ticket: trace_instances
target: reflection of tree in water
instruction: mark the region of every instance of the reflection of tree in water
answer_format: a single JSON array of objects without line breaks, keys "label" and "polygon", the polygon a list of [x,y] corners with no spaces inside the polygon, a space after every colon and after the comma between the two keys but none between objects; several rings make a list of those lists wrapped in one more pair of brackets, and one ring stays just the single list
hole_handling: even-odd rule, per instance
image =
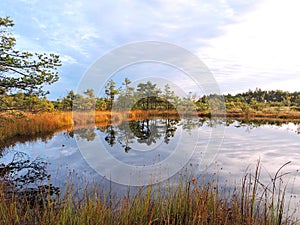
[{"label": "reflection of tree in water", "polygon": [[165,125],[166,129],[165,130],[164,141],[167,145],[170,141],[170,139],[172,136],[173,138],[177,129],[177,124],[179,123],[179,119],[167,119],[163,122],[165,122]]},{"label": "reflection of tree in water", "polygon": [[[110,125],[106,126],[101,126],[97,127],[97,131],[98,129],[101,133],[105,133],[105,141],[111,146],[113,146],[116,142],[116,137],[118,134],[115,129],[114,126]],[[78,137],[87,141],[94,141],[96,136],[95,128],[87,128],[89,129],[81,128],[83,129],[78,129],[74,131],[69,132],[68,135],[73,138],[75,134],[79,136]]]},{"label": "reflection of tree in water", "polygon": [[49,183],[50,177],[46,170],[47,162],[40,159],[30,160],[28,156],[24,153],[18,153],[15,154],[11,162],[7,164],[0,164],[0,181],[2,185],[3,193],[9,197],[13,196],[20,201],[24,201],[32,205],[37,203],[41,204],[45,201],[51,200],[49,198],[59,195],[60,189]]},{"label": "reflection of tree in water", "polygon": [[198,127],[199,127],[199,121],[198,119],[194,119],[186,118],[186,119],[181,121],[180,125],[181,125],[183,129],[189,132],[190,132],[194,129]]},{"label": "reflection of tree in water", "polygon": [[[183,130],[191,133],[196,129],[203,126],[214,128],[218,126],[230,126],[234,125],[236,128],[245,127],[247,132],[259,126],[268,124],[280,126],[285,123],[276,121],[250,120],[214,120],[206,118],[187,118],[183,120],[177,119],[163,118],[165,119],[149,119],[129,121],[124,121],[117,125],[100,126],[96,128],[105,135],[104,140],[112,147],[118,142],[127,153],[132,148],[132,144],[136,142],[150,146],[151,144],[155,144],[159,139],[163,138],[164,143],[169,144],[171,139],[174,137],[178,126],[181,126]],[[79,137],[88,141],[94,141],[96,134],[94,127],[89,129],[81,129],[68,133],[72,138],[76,133]],[[299,135],[300,131],[300,127],[296,131]]]},{"label": "reflection of tree in water", "polygon": [[143,119],[145,120],[125,121],[118,125],[112,126],[100,127],[97,129],[105,134],[105,140],[111,147],[115,145],[117,140],[127,153],[131,149],[132,149],[131,145],[136,141],[139,143],[149,145],[154,144],[160,139],[164,136],[164,141],[167,145],[170,140],[174,135],[177,129],[177,125],[180,121],[178,119],[174,120],[175,119]]},{"label": "reflection of tree in water", "polygon": [[134,140],[135,136],[131,130],[129,124],[126,122],[122,122],[118,127],[118,141],[124,149],[126,153],[131,149],[130,144],[134,143],[133,138]]},{"label": "reflection of tree in water", "polygon": [[[232,125],[234,123],[238,123],[241,127],[250,126],[254,128],[257,127],[265,125],[270,125],[279,126],[285,125],[291,122],[292,121],[286,120],[278,120],[266,119],[268,120],[262,119],[233,119],[229,120],[225,120],[224,122],[226,126]],[[297,124],[296,122],[295,124]]]},{"label": "reflection of tree in water", "polygon": [[96,137],[96,133],[94,132],[94,128],[91,128],[87,129],[78,129],[69,133],[70,136],[73,137],[75,133],[77,135],[82,139],[89,141],[94,141],[95,137]]},{"label": "reflection of tree in water", "polygon": [[[226,120],[219,120],[215,123],[214,121],[214,126],[218,125],[229,126],[233,126],[236,128],[244,128],[245,132],[249,133],[254,129],[258,127],[268,125],[272,126],[281,127],[285,125],[289,125],[291,123],[293,124],[291,129],[287,128],[287,130],[289,130],[298,134],[300,134],[300,124],[296,122],[291,122],[287,120],[276,120],[266,119],[268,120],[260,119],[239,119],[237,120],[233,119],[230,119]],[[214,127],[211,124],[213,123],[210,119],[208,125],[209,126]]]},{"label": "reflection of tree in water", "polygon": [[147,144],[149,147],[151,144],[155,144],[158,139],[160,139],[164,131],[164,126],[157,121],[159,120],[152,120],[147,119],[143,120],[135,121],[130,121],[129,124],[131,131],[136,137],[138,142]]},{"label": "reflection of tree in water", "polygon": [[107,127],[105,132],[106,134],[105,139],[110,146],[112,146],[116,144],[116,137],[118,134],[116,130],[115,131],[114,126],[110,125],[108,126]]},{"label": "reflection of tree in water", "polygon": [[54,134],[54,132],[49,132],[51,133],[39,133],[35,135],[30,135],[22,136],[18,135],[10,138],[5,138],[4,140],[0,141],[0,157],[7,153],[2,151],[5,150],[7,151],[8,150],[4,148],[15,147],[17,143],[18,144],[23,143],[21,144],[28,142],[35,142],[39,140],[40,140],[43,142],[47,142],[47,141],[52,139]]}]

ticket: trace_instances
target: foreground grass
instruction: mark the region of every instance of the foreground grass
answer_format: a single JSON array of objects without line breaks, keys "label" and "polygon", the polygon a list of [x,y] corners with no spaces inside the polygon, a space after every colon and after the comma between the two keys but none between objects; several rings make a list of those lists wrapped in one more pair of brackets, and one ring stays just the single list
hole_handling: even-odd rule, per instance
[{"label": "foreground grass", "polygon": [[203,184],[198,183],[197,178],[192,178],[187,181],[185,177],[175,186],[168,183],[163,186],[150,186],[142,188],[132,196],[129,191],[121,197],[117,197],[111,193],[106,194],[97,191],[90,193],[85,193],[81,198],[72,196],[73,191],[71,186],[62,198],[58,197],[52,198],[47,190],[41,193],[40,198],[27,198],[23,196],[19,198],[17,193],[8,195],[6,192],[6,186],[2,184],[0,191],[0,225],[23,224],[37,224],[41,225],[45,224],[70,224],[74,225],[78,224],[121,224],[125,225],[142,224],[170,225],[174,224],[190,225],[188,224],[217,225],[279,225],[283,224],[288,225],[299,224],[299,220],[296,220],[285,204],[285,188],[279,175],[279,170],[274,177],[270,185],[264,185],[259,181],[260,169],[258,165],[253,174],[246,175],[242,180],[241,187],[233,190],[218,187],[217,184],[207,182]]}]

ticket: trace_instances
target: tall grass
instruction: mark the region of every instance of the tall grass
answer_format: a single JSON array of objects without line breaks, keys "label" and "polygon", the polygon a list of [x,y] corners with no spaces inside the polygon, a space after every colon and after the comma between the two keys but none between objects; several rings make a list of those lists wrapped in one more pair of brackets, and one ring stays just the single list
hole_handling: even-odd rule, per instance
[{"label": "tall grass", "polygon": [[[135,120],[150,119],[162,117],[166,117],[174,119],[179,119],[179,115],[190,116],[197,116],[192,114],[188,115],[179,112],[175,110],[164,111],[154,110],[135,110],[131,111],[101,111],[79,112],[74,113],[70,112],[64,112],[60,111],[54,112],[47,112],[34,114],[20,111],[9,111],[4,113],[0,113],[0,148],[10,143],[8,139],[19,137],[21,138],[39,136],[47,134],[52,134],[56,131],[67,128],[72,129],[78,127],[90,126],[95,124],[100,125],[109,125],[112,123],[117,124],[125,120]],[[247,117],[260,118],[264,119],[269,118],[283,119],[286,118],[299,118],[300,114],[291,114],[287,115],[275,114],[262,114],[257,113],[246,115]],[[245,114],[232,113],[228,112],[227,117],[244,118]],[[202,112],[198,112],[198,116],[208,116],[210,114],[202,114]]]},{"label": "tall grass", "polygon": [[122,112],[100,111],[76,112],[77,113],[57,111],[59,112],[47,112],[34,114],[20,111],[11,111],[0,114],[0,149],[10,144],[9,139],[16,138],[31,138],[37,136],[42,136],[46,134],[51,134],[62,129],[71,129],[81,127],[87,127],[95,124],[104,126],[113,123],[119,123],[125,120],[131,120],[146,119],[169,115],[175,118],[179,118],[176,111],[146,111],[136,110],[134,111]]},{"label": "tall grass", "polygon": [[9,112],[3,113],[0,116],[1,125],[0,126],[0,147],[5,146],[9,143],[9,139],[18,137],[23,138],[29,137],[33,137],[37,135],[43,135],[52,133],[62,128],[72,125],[72,118],[70,112],[56,112],[50,113],[48,112],[36,114],[22,112],[20,111],[13,111]]},{"label": "tall grass", "polygon": [[129,191],[121,197],[110,193],[98,192],[95,187],[95,192],[87,192],[81,197],[73,197],[72,184],[66,193],[63,197],[51,198],[43,195],[44,201],[33,204],[17,198],[13,195],[7,197],[5,193],[5,189],[0,189],[0,224],[4,225],[19,224],[25,225],[26,224],[70,224],[74,225],[78,224],[120,224],[124,225],[141,224],[169,225],[173,224],[184,225],[192,224],[211,225],[285,225],[299,224],[299,220],[296,220],[291,212],[285,212],[285,187],[280,179],[279,170],[274,177],[271,185],[265,185],[260,182],[260,166],[258,165],[254,174],[246,174],[242,180],[241,187],[233,190],[225,189],[212,182],[203,183],[194,178],[188,179],[183,177],[177,185],[168,183],[163,186],[151,186],[143,187],[132,196]]}]

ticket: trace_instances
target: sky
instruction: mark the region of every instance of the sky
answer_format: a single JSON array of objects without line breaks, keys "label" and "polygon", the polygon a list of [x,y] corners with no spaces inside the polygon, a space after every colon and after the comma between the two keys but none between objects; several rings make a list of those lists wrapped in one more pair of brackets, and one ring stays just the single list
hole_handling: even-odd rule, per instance
[{"label": "sky", "polygon": [[[13,33],[17,40],[17,48],[34,52],[43,52],[59,54],[63,64],[59,69],[59,81],[47,88],[50,92],[49,99],[63,98],[70,90],[76,90],[86,71],[102,56],[119,47],[130,43],[144,41],[156,41],[170,43],[181,47],[196,55],[208,68],[211,72],[222,93],[233,93],[244,92],[250,89],[260,88],[268,90],[277,89],[292,91],[300,91],[300,31],[299,27],[300,15],[300,2],[296,0],[162,0],[145,1],[135,0],[87,0],[0,0],[0,16],[10,16],[15,22]],[[192,79],[187,79],[183,72],[176,71],[176,75],[165,76],[165,79],[176,83],[186,90],[197,91]],[[127,69],[132,74],[133,78],[150,71],[157,73],[162,66],[158,63],[157,69],[146,66],[139,66]],[[173,67],[170,72],[174,71]]]}]

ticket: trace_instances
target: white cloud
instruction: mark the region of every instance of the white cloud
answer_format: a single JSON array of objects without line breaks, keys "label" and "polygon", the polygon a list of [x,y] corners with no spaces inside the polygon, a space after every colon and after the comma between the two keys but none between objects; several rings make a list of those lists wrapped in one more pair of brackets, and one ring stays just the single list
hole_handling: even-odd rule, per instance
[{"label": "white cloud", "polygon": [[35,39],[29,38],[23,35],[18,34],[14,34],[14,36],[16,39],[16,48],[20,50],[20,51],[24,51],[41,52],[45,52],[45,48],[37,43],[36,44],[36,40],[39,38]]},{"label": "white cloud", "polygon": [[77,63],[77,60],[72,57],[68,55],[62,55],[61,54],[60,59],[64,65],[65,63],[69,64],[73,64]]},{"label": "white cloud", "polygon": [[[60,82],[50,87],[56,96],[64,96],[66,92],[65,88],[75,89],[85,69],[100,56],[114,48],[129,42],[148,40],[165,41],[181,46],[197,54],[207,66],[211,69],[223,92],[241,92],[258,87],[265,89],[299,90],[300,78],[300,32],[299,28],[300,15],[299,11],[300,2],[296,0],[236,0],[179,0],[135,1],[122,0],[113,2],[108,0],[79,1],[65,0],[63,4],[59,0],[49,1],[29,1],[22,0],[14,1],[0,2],[0,13],[4,15],[11,15],[16,22],[15,30],[18,48],[36,52],[55,52],[59,54],[64,65],[61,69]],[[173,79],[175,84],[185,90],[199,91],[192,80],[178,72],[169,79]],[[161,72],[152,68],[142,70],[143,76],[161,74]]]},{"label": "white cloud", "polygon": [[247,85],[252,88],[256,86],[269,89],[297,90],[296,84],[300,84],[300,42],[300,32],[298,28],[298,21],[300,21],[300,15],[298,11],[300,4],[297,0],[289,0],[285,1],[275,0],[266,0],[257,10],[243,16],[240,23],[229,25],[223,27],[225,33],[224,35],[207,41],[210,47],[199,48],[198,55],[203,58],[205,62],[214,73],[223,88],[229,91],[236,90]]}]

